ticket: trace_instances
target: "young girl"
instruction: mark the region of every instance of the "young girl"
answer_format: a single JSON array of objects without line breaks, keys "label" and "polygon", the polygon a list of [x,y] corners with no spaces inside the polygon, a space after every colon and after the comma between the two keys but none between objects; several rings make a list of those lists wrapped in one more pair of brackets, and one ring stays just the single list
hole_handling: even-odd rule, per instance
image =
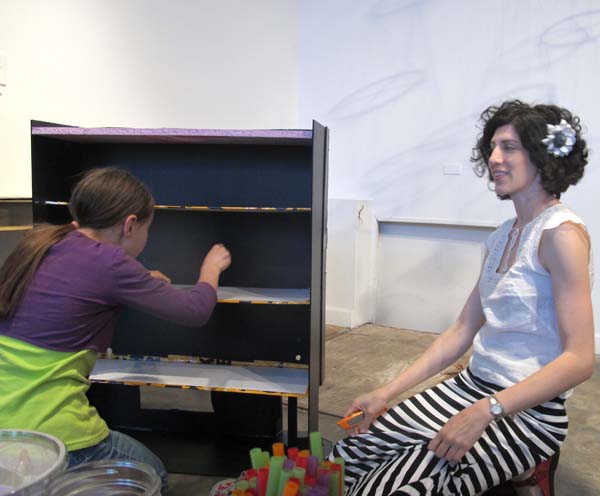
[{"label": "young girl", "polygon": [[[589,378],[594,370],[594,333],[590,285],[590,239],[583,221],[560,200],[561,194],[581,179],[587,160],[587,150],[578,119],[565,109],[552,105],[530,105],[516,100],[486,109],[482,114],[483,132],[474,150],[473,160],[478,164],[480,175],[488,174],[498,198],[512,200],[517,215],[503,224],[488,238],[486,259],[480,277],[456,322],[445,331],[420,358],[392,382],[355,399],[346,414],[361,411],[368,413],[365,422],[334,447],[332,457],[341,456],[346,460],[347,495],[473,495],[511,479],[519,494],[551,496],[553,461],[566,436],[568,424],[565,400],[573,387]],[[469,367],[457,376],[396,405],[369,425],[392,398],[438,373],[462,356],[472,344],[473,352]]]},{"label": "young girl", "polygon": [[161,272],[151,272],[135,260],[145,247],[153,218],[154,200],[145,185],[126,171],[114,168],[104,168],[89,171],[74,189],[68,206],[74,222],[68,225],[38,227],[29,232],[10,255],[0,269],[0,428],[34,430],[54,435],[64,442],[69,452],[69,466],[106,458],[132,459],[147,463],[156,469],[166,489],[168,475],[161,461],[143,445],[126,435],[110,430],[87,400],[88,378],[94,366],[97,352],[106,350],[112,340],[118,306],[127,305],[161,318],[196,327],[204,325],[213,311],[220,274],[230,265],[230,254],[222,244],[214,245],[203,261],[196,285],[189,292],[174,288]]}]

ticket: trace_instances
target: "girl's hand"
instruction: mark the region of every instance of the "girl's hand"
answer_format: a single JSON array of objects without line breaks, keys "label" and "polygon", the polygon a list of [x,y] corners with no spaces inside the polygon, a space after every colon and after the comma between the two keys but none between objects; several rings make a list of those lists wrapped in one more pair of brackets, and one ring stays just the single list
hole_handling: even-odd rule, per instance
[{"label": "girl's hand", "polygon": [[428,449],[434,452],[437,457],[446,459],[451,465],[455,465],[474,444],[481,436],[492,420],[492,416],[489,410],[488,400],[484,398],[453,416],[428,444]]},{"label": "girl's hand", "polygon": [[201,267],[199,281],[208,283],[216,290],[217,290],[221,273],[228,268],[231,263],[231,256],[228,250],[224,246],[223,244],[215,244],[205,257]]},{"label": "girl's hand", "polygon": [[366,412],[364,421],[358,424],[347,431],[350,435],[356,435],[367,432],[369,427],[375,419],[386,407],[386,400],[382,393],[378,389],[362,395],[354,399],[350,407],[343,416],[347,416],[360,411]]},{"label": "girl's hand", "polygon": [[217,269],[219,274],[228,268],[231,263],[231,257],[230,253],[227,249],[223,244],[215,244],[208,253],[205,258],[203,262],[203,268],[208,267],[212,268]]}]

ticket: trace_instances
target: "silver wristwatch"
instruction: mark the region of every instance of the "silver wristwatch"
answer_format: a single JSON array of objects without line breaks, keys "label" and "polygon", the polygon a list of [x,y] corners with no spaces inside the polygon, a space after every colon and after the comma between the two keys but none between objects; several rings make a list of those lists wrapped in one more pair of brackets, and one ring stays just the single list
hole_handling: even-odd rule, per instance
[{"label": "silver wristwatch", "polygon": [[497,420],[505,416],[506,412],[503,406],[494,395],[488,397],[490,405],[489,410],[494,419]]}]

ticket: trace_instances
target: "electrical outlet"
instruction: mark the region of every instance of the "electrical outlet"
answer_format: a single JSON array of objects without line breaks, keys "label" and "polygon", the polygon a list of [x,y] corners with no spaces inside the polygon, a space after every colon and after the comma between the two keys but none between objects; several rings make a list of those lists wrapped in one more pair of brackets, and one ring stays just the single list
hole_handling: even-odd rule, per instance
[{"label": "electrical outlet", "polygon": [[458,175],[462,174],[462,164],[458,163],[448,163],[450,164],[445,164],[443,167],[443,174],[446,175]]},{"label": "electrical outlet", "polygon": [[4,86],[4,88],[7,84],[7,56],[3,54],[0,54],[0,86]]}]

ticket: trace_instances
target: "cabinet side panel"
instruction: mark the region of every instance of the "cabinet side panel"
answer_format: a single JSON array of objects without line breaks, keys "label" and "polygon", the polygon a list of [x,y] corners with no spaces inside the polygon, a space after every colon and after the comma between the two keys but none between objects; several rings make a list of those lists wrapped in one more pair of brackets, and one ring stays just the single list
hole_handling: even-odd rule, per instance
[{"label": "cabinet side panel", "polygon": [[324,271],[325,249],[324,241],[326,221],[326,177],[327,135],[328,129],[316,122],[313,122],[312,216],[311,257],[311,285],[310,364],[309,387],[309,431],[318,431],[318,400],[319,386],[323,379],[324,359]]}]

